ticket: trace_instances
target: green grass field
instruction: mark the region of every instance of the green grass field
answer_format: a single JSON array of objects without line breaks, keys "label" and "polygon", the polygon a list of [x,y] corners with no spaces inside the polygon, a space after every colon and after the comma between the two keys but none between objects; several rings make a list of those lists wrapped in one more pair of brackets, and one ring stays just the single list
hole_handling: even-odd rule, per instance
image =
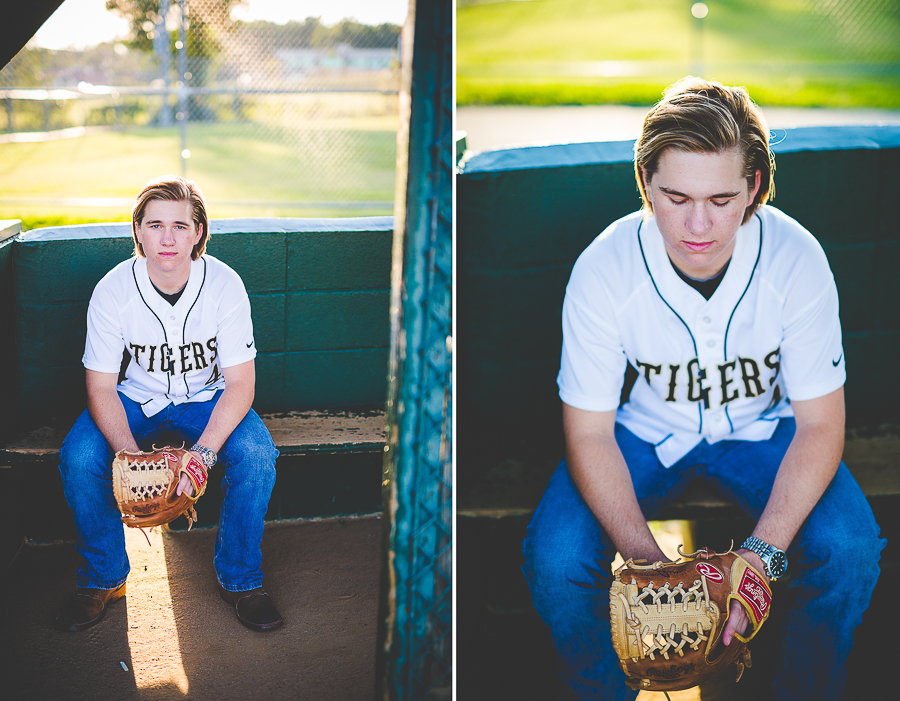
[{"label": "green grass field", "polygon": [[773,105],[900,108],[900,1],[896,0],[725,0],[707,3],[710,9],[702,30],[702,63],[698,63],[697,25],[687,0],[540,0],[505,2],[457,1],[457,104],[653,104],[666,86],[692,71],[728,84],[745,84],[758,103]]},{"label": "green grass field", "polygon": [[[215,124],[189,124],[188,145],[191,152],[186,174],[204,190],[212,218],[247,216],[294,216],[329,217],[383,215],[392,213],[389,207],[363,203],[393,202],[397,116],[321,120],[305,129],[237,123]],[[121,131],[107,131],[59,141],[0,144],[0,219],[21,219],[25,230],[46,226],[95,222],[130,221],[130,207],[72,207],[50,202],[60,198],[132,198],[148,179],[167,173],[181,174],[181,143],[177,129],[144,128]],[[350,202],[364,204],[350,209],[306,206],[304,203]]]}]

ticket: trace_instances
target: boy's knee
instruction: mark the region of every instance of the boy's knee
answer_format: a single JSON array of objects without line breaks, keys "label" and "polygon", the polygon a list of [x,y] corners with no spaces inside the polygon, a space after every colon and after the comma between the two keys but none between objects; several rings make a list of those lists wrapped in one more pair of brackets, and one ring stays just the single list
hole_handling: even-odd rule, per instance
[{"label": "boy's knee", "polygon": [[76,479],[81,475],[93,475],[97,477],[111,477],[112,471],[112,454],[105,440],[101,443],[84,437],[77,437],[71,440],[67,437],[60,450],[60,471],[64,479]]},{"label": "boy's knee", "polygon": [[831,556],[837,563],[843,563],[843,572],[854,579],[870,580],[873,586],[880,572],[879,564],[881,552],[887,541],[878,535],[867,531],[863,533],[854,533],[852,538],[846,538],[833,546]]},{"label": "boy's knee", "polygon": [[831,485],[808,519],[799,537],[797,551],[798,561],[802,566],[822,570],[833,571],[842,578],[876,577],[879,571],[878,562],[886,540],[880,536],[880,530],[868,503],[846,466],[842,462]]},{"label": "boy's knee", "polygon": [[277,453],[273,446],[262,444],[246,444],[241,446],[239,450],[229,450],[223,463],[229,474],[229,481],[233,484],[255,485],[259,489],[272,489],[276,480],[275,460]]},{"label": "boy's knee", "polygon": [[528,537],[523,544],[523,552],[525,563],[522,568],[533,594],[539,591],[550,598],[563,595],[574,587],[586,589],[609,589],[611,577],[609,562],[604,560],[600,551],[595,551],[596,557],[592,559],[583,552],[571,549],[571,543],[556,542]]},{"label": "boy's knee", "polygon": [[275,461],[278,454],[273,445],[265,443],[257,443],[250,445],[245,445],[241,451],[240,462],[254,466],[253,472],[261,476],[274,476],[275,470]]},{"label": "boy's knee", "polygon": [[854,587],[870,580],[873,586],[880,572],[879,562],[881,552],[887,541],[870,529],[862,528],[833,534],[802,545],[798,553],[798,567],[827,574],[835,587],[839,586],[839,582],[854,582]]}]

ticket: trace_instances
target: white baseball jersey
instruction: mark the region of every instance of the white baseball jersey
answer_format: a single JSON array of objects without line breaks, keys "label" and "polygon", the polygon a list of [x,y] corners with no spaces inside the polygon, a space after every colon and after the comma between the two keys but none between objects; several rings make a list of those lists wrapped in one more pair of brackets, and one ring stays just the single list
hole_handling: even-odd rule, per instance
[{"label": "white baseball jersey", "polygon": [[618,409],[617,420],[641,439],[654,444],[658,458],[668,468],[704,439],[711,443],[724,439],[767,440],[774,432],[779,418],[793,415],[789,401],[819,398],[843,386],[846,377],[838,309],[838,295],[825,254],[816,239],[798,223],[773,207],[763,206],[737,233],[733,256],[719,287],[708,301],[676,274],[653,215],[640,211],[611,224],[578,258],[568,284],[563,311],[563,348],[558,383],[561,399],[572,407],[593,411],[612,411],[619,406],[626,361],[636,368],[639,375],[628,400]]},{"label": "white baseball jersey", "polygon": [[124,349],[131,355],[124,381],[117,387],[121,392],[141,405],[145,416],[152,416],[170,404],[210,400],[225,384],[222,369],[253,360],[256,355],[249,300],[242,281],[235,271],[212,256],[205,255],[191,262],[190,278],[174,307],[158,293],[149,279],[146,258],[134,258],[117,265],[95,287],[88,310],[86,347],[82,362],[87,369],[107,373],[119,373]]}]

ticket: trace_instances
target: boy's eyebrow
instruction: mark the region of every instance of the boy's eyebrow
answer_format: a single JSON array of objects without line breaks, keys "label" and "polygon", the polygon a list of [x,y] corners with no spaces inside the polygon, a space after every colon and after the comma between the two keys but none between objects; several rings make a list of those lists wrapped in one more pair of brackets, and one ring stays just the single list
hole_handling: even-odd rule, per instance
[{"label": "boy's eyebrow", "polygon": [[[151,220],[147,219],[144,223],[148,224],[163,223],[162,219],[155,219]],[[176,220],[174,223],[178,225],[188,226],[187,222],[179,220]]]},{"label": "boy's eyebrow", "polygon": [[[673,189],[660,186],[658,186],[658,189],[666,194],[687,199],[692,199],[689,195]],[[735,191],[731,192],[724,192],[711,195],[708,199],[721,199],[734,197],[740,194],[740,191]]]}]

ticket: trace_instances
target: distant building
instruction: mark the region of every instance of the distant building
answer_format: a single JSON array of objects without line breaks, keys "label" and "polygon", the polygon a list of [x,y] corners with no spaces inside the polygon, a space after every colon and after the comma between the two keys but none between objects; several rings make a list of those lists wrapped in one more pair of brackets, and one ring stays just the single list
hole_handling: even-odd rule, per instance
[{"label": "distant building", "polygon": [[389,69],[397,57],[397,50],[392,48],[388,49],[379,48],[369,49],[362,49],[354,48],[346,44],[338,44],[335,49],[335,53],[342,58],[345,63],[344,67],[357,70],[380,70]]},{"label": "distant building", "polygon": [[360,71],[380,71],[390,69],[398,61],[397,50],[393,48],[361,49],[343,43],[327,49],[302,49],[288,48],[275,50],[275,58],[280,62],[283,79],[300,78],[306,75],[331,72]]}]

